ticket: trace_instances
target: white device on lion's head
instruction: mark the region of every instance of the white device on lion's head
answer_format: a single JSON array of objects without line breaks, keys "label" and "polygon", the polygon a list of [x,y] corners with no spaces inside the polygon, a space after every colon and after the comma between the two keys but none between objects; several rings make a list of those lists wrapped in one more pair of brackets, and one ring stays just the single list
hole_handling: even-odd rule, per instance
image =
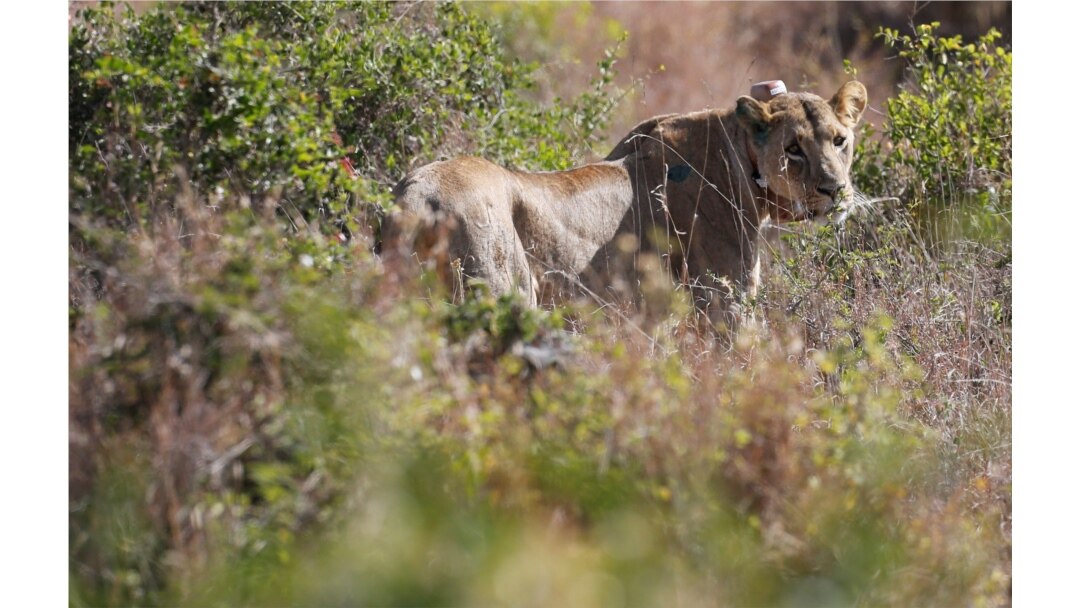
[{"label": "white device on lion's head", "polygon": [[752,85],[751,90],[751,96],[760,101],[768,101],[780,94],[787,93],[787,88],[782,80],[770,80],[761,82]]}]

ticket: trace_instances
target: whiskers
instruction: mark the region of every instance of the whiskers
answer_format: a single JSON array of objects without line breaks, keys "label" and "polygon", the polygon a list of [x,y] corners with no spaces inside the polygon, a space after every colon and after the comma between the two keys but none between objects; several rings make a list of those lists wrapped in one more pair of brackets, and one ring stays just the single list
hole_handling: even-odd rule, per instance
[{"label": "whiskers", "polygon": [[870,197],[861,192],[854,190],[851,194],[837,205],[832,218],[832,223],[838,227],[842,227],[852,215],[859,216],[875,211],[879,210],[878,204],[886,202],[899,202],[899,199],[895,197]]}]

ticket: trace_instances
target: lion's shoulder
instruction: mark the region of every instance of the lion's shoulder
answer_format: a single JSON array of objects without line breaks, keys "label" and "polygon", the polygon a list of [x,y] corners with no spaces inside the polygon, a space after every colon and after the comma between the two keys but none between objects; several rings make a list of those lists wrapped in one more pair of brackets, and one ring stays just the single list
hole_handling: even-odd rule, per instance
[{"label": "lion's shoulder", "polygon": [[669,113],[649,118],[639,123],[625,135],[605,158],[608,162],[619,160],[640,149],[642,143],[655,139],[658,126],[665,121],[681,115],[676,113]]},{"label": "lion's shoulder", "polygon": [[[634,153],[648,155],[653,151],[663,148],[676,148],[681,149],[694,146],[706,140],[701,134],[716,131],[723,119],[730,111],[708,109],[693,112],[664,114],[652,117],[639,123],[621,139],[604,160],[617,160],[622,159]],[[741,128],[736,124],[731,124],[727,128]],[[735,133],[728,133],[727,137],[733,137]]]}]

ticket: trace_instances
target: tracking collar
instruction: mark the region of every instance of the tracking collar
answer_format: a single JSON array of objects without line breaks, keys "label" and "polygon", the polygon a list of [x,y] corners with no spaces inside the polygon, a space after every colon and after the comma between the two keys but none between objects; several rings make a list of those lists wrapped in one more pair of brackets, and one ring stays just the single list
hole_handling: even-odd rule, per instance
[{"label": "tracking collar", "polygon": [[763,190],[767,190],[768,186],[767,180],[760,173],[757,166],[757,159],[750,141],[749,136],[747,136],[746,143],[746,147],[747,157],[750,163],[752,171],[751,177],[758,186]]},{"label": "tracking collar", "polygon": [[789,221],[795,219],[796,207],[801,207],[801,203],[789,199],[774,191],[769,191],[767,179],[761,175],[757,165],[757,159],[751,143],[749,134],[747,134],[746,145],[746,151],[748,160],[752,169],[751,176],[757,186],[761,189],[762,193],[760,198],[765,201],[768,215],[778,222]]}]

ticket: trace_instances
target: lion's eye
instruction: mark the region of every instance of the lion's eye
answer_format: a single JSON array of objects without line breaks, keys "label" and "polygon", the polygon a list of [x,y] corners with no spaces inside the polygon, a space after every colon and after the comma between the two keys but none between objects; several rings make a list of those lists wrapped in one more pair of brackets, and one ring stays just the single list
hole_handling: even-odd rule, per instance
[{"label": "lion's eye", "polygon": [[846,143],[846,138],[843,136],[837,136],[834,140],[833,142],[836,147],[843,147]]},{"label": "lion's eye", "polygon": [[797,142],[791,144],[785,148],[785,152],[792,156],[797,157],[802,157],[803,155],[801,148]]}]

